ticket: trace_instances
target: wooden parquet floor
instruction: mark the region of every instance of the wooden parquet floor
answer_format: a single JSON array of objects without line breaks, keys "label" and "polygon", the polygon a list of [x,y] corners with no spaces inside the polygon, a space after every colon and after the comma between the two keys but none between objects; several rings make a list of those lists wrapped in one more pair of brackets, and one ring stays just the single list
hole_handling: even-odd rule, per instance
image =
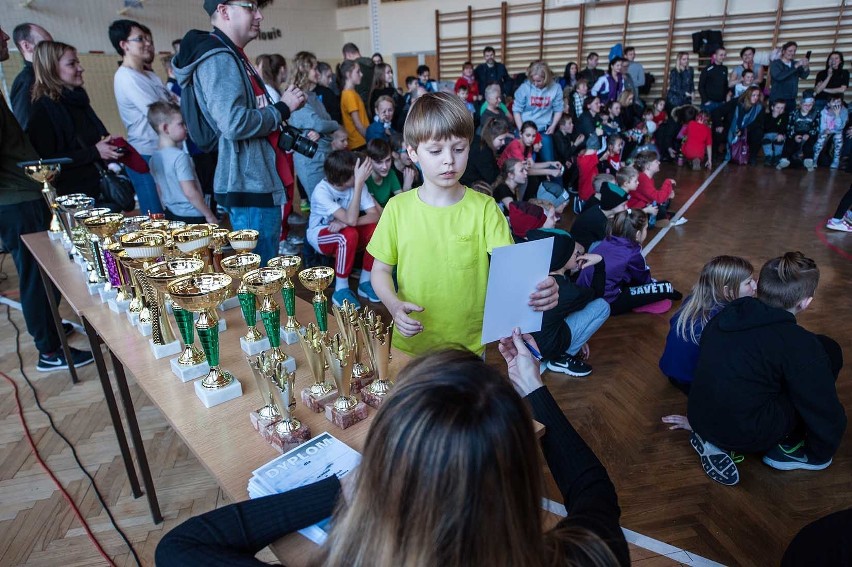
[{"label": "wooden parquet floor", "polygon": [[[565,412],[607,467],[619,493],[624,527],[727,565],[776,565],[790,539],[803,525],[828,513],[852,506],[852,441],[848,433],[831,468],[819,473],[773,471],[761,463],[759,456],[749,455],[741,466],[741,485],[726,489],[705,477],[684,432],[670,432],[658,421],[661,415],[685,412],[686,397],[669,386],[657,367],[670,316],[629,315],[610,320],[591,341],[593,374],[584,380],[548,373],[544,378]],[[813,307],[799,318],[807,328],[831,335],[852,353],[852,336],[843,325],[852,315],[848,294],[852,263],[819,240],[817,231],[834,247],[852,254],[852,240],[847,234],[824,234],[821,224],[849,185],[850,175],[820,171],[810,174],[728,166],[688,211],[689,224],[671,231],[647,258],[655,275],[671,279],[686,293],[706,259],[721,253],[745,255],[758,267],[767,259],[789,249],[800,249],[817,260],[823,274]],[[34,370],[36,353],[25,330],[21,339],[25,368],[60,430],[68,436],[145,565],[153,565],[153,553],[162,534],[185,519],[225,503],[215,483],[129,376],[132,393],[165,521],[161,526],[152,525],[145,498],[132,498],[93,364],[80,371],[81,382],[73,387],[67,373],[40,374]],[[0,565],[104,565],[63,499],[33,457],[18,421],[11,386],[0,379]],[[112,527],[68,449],[50,429],[18,371],[13,328],[6,322],[4,306],[0,306],[0,368],[17,382],[27,421],[42,455],[78,505],[104,547],[117,565],[134,565],[133,559]],[[685,202],[707,175],[680,169],[677,204]],[[678,563],[636,546],[631,548],[634,565],[648,567]],[[11,278],[0,282],[0,293],[17,297],[17,280],[10,260],[2,268]],[[850,373],[845,369],[837,383],[842,402],[852,408]],[[76,334],[71,345],[87,349],[86,338]],[[487,361],[499,364],[497,349],[488,349]],[[21,315],[13,310],[12,319],[24,330]],[[266,562],[275,560],[267,550],[260,555]],[[551,486],[550,498],[558,499]]]}]

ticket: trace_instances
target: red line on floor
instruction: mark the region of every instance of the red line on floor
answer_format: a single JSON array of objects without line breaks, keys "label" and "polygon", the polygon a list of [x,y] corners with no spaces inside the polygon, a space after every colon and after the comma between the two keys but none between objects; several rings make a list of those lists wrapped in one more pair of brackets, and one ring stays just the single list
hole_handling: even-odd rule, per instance
[{"label": "red line on floor", "polygon": [[824,227],[825,225],[825,221],[821,221],[816,225],[815,231],[818,239],[828,248],[847,260],[852,260],[852,254],[849,253],[832,244],[828,241]]}]

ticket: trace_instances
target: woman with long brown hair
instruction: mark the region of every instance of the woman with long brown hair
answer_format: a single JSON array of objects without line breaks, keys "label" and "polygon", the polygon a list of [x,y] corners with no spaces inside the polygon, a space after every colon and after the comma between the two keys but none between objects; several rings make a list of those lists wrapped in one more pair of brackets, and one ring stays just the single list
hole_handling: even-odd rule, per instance
[{"label": "woman with long brown hair", "polygon": [[755,85],[745,90],[737,100],[736,104],[731,107],[727,138],[727,154],[725,159],[731,159],[733,146],[739,140],[748,145],[748,163],[753,164],[760,148],[762,136],[763,110],[761,89]]},{"label": "woman with long brown hair", "polygon": [[115,138],[111,136],[91,106],[88,95],[83,87],[83,70],[74,47],[60,42],[44,41],[37,46],[33,59],[35,78],[33,90],[33,108],[27,131],[34,148],[42,158],[70,158],[73,163],[63,166],[62,174],[54,183],[59,194],[83,193],[101,200],[100,176],[96,163],[119,160],[122,156],[119,149],[112,143]]},{"label": "woman with long brown hair", "polygon": [[[368,433],[361,462],[349,491],[334,476],[299,490],[225,507],[189,520],[165,536],[157,548],[157,565],[209,565],[227,559],[229,565],[259,564],[253,554],[279,537],[322,519],[335,507],[329,536],[315,564],[329,566],[440,566],[444,567],[578,565],[629,565],[629,554],[620,526],[616,493],[603,466],[568,421],[541,380],[538,363],[524,344],[534,340],[516,330],[511,338],[503,339],[499,348],[508,365],[509,380],[469,351],[444,351],[414,360],[398,375],[396,387],[375,416]],[[547,428],[540,445],[564,498],[568,514],[553,530],[544,532],[541,513],[542,481],[533,417]]]},{"label": "woman with long brown hair", "polygon": [[288,74],[287,63],[284,57],[278,54],[262,54],[257,57],[255,61],[255,66],[257,71],[264,83],[265,88],[272,101],[276,102],[280,101],[282,89],[287,80]]}]

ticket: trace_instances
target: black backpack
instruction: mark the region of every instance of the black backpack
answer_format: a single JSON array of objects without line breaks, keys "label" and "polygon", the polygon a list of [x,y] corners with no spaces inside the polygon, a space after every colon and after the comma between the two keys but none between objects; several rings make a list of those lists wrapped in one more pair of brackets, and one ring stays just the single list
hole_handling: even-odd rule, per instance
[{"label": "black backpack", "polygon": [[202,152],[209,153],[217,150],[220,133],[207,118],[202,111],[198,101],[199,95],[195,90],[194,79],[194,71],[189,82],[182,87],[180,103],[182,115],[190,138]]}]

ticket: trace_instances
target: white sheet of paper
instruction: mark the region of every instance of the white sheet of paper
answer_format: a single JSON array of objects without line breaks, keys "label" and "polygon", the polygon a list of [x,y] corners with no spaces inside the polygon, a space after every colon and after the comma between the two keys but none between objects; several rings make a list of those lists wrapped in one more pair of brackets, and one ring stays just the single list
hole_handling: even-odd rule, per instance
[{"label": "white sheet of paper", "polygon": [[542,312],[536,312],[528,304],[530,294],[536,291],[536,285],[548,277],[554,238],[548,238],[497,248],[492,253],[486,298],[482,334],[482,344],[486,344],[511,335],[514,328],[519,327],[523,333],[535,332],[541,330]]}]

